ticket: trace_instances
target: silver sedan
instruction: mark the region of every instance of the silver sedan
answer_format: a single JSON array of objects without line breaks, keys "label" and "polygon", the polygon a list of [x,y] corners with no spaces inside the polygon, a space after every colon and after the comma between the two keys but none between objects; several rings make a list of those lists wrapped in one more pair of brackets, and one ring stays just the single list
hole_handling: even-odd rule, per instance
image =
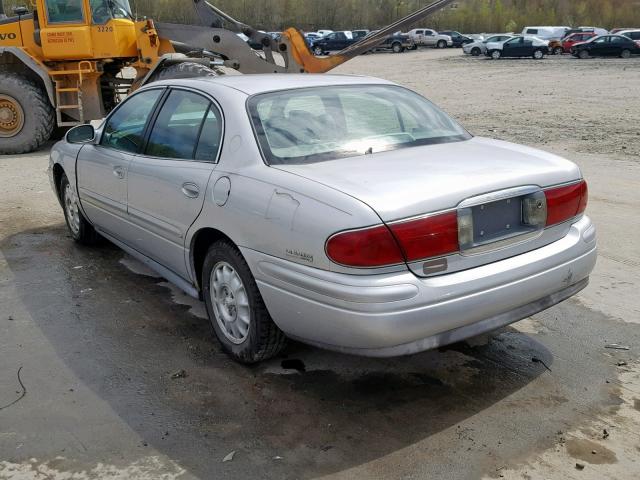
[{"label": "silver sedan", "polygon": [[277,355],[288,337],[328,349],[369,356],[406,355],[454,342],[513,323],[562,301],[584,288],[596,261],[596,229],[585,214],[588,187],[577,165],[554,155],[523,146],[473,136],[425,98],[394,83],[372,78],[325,75],[250,75],[153,83],[130,96],[96,129],[87,125],[73,128],[51,151],[50,177],[74,240],[88,245],[103,236],[148,265],[189,294],[203,299],[215,333],[226,351],[240,362],[256,362]]},{"label": "silver sedan", "polygon": [[486,54],[487,50],[487,44],[490,43],[503,42],[513,37],[514,35],[504,34],[487,37],[486,39],[480,39],[468,44],[463,45],[463,51],[465,54],[469,54],[473,56],[478,56]]}]

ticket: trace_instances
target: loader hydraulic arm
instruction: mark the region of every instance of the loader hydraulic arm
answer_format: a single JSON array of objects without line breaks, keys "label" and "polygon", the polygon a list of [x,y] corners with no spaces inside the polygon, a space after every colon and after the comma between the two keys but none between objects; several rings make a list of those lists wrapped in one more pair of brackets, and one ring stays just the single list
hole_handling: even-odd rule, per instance
[{"label": "loader hydraulic arm", "polygon": [[[194,7],[202,25],[193,26],[164,23],[158,23],[156,27],[160,37],[184,48],[211,52],[220,57],[226,66],[244,73],[324,73],[377,46],[395,32],[419,22],[430,15],[446,7],[456,0],[438,0],[395,22],[332,56],[321,58],[314,55],[310,50],[304,36],[298,29],[290,28],[284,32],[281,39],[277,41],[267,34],[258,31],[252,27],[236,20],[205,0],[193,0]],[[236,33],[245,34],[253,43],[263,45],[263,55],[256,54]],[[275,51],[281,56],[282,62],[276,62]]]}]

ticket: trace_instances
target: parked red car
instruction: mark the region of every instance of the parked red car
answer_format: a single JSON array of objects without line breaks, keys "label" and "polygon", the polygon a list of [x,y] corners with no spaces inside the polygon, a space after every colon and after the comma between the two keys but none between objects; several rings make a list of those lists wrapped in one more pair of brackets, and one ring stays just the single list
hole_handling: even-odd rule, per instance
[{"label": "parked red car", "polygon": [[562,46],[565,53],[571,53],[571,49],[575,44],[584,42],[596,36],[596,33],[592,32],[577,32],[579,33],[574,33],[564,38],[562,42]]}]

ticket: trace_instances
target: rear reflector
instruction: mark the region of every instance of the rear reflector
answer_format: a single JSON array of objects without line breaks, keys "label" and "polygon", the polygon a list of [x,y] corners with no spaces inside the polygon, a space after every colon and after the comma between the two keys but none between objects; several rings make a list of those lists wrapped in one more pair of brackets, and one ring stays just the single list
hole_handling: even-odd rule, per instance
[{"label": "rear reflector", "polygon": [[338,233],[329,238],[326,245],[326,253],[331,260],[342,265],[356,267],[378,267],[403,263],[404,259],[402,253],[387,226],[382,225],[358,230]]},{"label": "rear reflector", "polygon": [[588,187],[586,181],[584,181],[570,185],[545,190],[545,194],[547,203],[547,219],[546,226],[552,226],[567,221],[581,214],[586,210],[588,198]]},{"label": "rear reflector", "polygon": [[407,261],[411,262],[453,253],[459,251],[458,230],[458,213],[454,211],[399,223],[391,224],[390,228],[404,252]]}]

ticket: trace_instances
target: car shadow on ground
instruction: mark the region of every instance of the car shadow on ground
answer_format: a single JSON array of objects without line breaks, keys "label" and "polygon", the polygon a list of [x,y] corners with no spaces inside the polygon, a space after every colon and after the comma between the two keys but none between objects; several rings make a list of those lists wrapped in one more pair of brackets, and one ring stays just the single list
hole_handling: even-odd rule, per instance
[{"label": "car shadow on ground", "polygon": [[[189,307],[175,302],[163,279],[136,274],[120,263],[125,253],[106,242],[90,249],[75,245],[61,226],[16,234],[1,245],[23,305],[64,362],[79,380],[107,403],[150,446],[162,452],[193,474],[206,479],[221,468],[220,459],[231,450],[238,451],[233,467],[239,472],[262,468],[264,478],[305,478],[343,470],[379,458],[451,428],[498,403],[529,384],[554,364],[551,353],[533,338],[508,327],[484,339],[478,339],[406,358],[368,359],[322,351],[293,342],[280,358],[252,367],[241,366],[228,359],[214,339],[208,321],[193,314]],[[470,441],[463,428],[456,433],[461,443]]]}]

